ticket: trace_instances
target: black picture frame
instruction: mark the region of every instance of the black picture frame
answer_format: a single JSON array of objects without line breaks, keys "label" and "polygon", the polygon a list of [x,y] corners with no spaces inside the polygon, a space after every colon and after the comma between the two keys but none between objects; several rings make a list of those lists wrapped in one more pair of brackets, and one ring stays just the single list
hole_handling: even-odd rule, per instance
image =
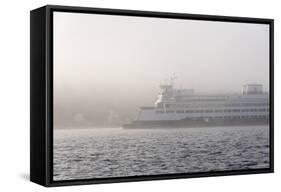
[{"label": "black picture frame", "polygon": [[[47,5],[46,6],[30,11],[30,60],[31,70],[30,115],[30,179],[31,181],[44,186],[57,186],[72,185],[125,182],[170,179],[203,177],[235,175],[265,173],[274,173],[274,19],[253,18],[205,15],[176,13],[156,12],[127,10],[96,8]],[[270,128],[270,168],[233,171],[205,172],[195,173],[173,174],[145,176],[136,176],[113,178],[89,179],[58,181],[53,181],[53,102],[53,13],[54,11],[62,12],[85,13],[127,16],[148,17],[195,20],[214,21],[248,23],[268,24],[270,27],[270,44],[269,48],[270,56],[270,91],[269,95],[270,109],[270,120],[269,124]]]}]

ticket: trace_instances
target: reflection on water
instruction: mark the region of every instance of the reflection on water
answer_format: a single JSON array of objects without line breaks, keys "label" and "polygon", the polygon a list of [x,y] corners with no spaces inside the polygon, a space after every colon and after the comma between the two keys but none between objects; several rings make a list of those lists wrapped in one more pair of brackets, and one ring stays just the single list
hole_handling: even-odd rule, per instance
[{"label": "reflection on water", "polygon": [[247,127],[229,127],[207,128],[165,129],[142,129],[130,130],[118,128],[71,130],[56,130],[54,133],[54,180],[88,179],[93,178],[116,177],[140,175],[148,175],[213,171],[269,168],[269,130],[268,126],[251,126]]}]

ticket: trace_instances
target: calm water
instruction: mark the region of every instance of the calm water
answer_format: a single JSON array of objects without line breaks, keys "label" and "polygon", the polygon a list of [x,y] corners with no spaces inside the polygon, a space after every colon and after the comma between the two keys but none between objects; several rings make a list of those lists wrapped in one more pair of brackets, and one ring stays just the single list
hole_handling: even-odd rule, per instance
[{"label": "calm water", "polygon": [[269,168],[269,130],[268,126],[254,126],[250,127],[189,128],[185,129],[159,129],[127,130],[117,128],[111,129],[56,130],[54,133],[54,180],[87,179],[91,178],[114,177],[140,175],[149,175],[173,173],[181,173],[200,172],[224,170],[234,170],[264,168]]}]

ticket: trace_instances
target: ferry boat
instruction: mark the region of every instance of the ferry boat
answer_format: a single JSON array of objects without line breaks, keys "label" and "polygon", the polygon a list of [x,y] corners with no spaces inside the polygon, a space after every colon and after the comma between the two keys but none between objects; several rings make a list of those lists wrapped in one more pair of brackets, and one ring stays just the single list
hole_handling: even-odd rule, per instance
[{"label": "ferry boat", "polygon": [[173,128],[204,127],[233,126],[256,125],[269,125],[269,94],[263,91],[263,84],[249,84],[242,86],[241,93],[235,94],[196,94],[193,89],[175,89],[173,83],[174,78],[171,78],[171,82],[164,84],[160,84],[161,91],[159,94],[154,106],[141,107],[139,111],[137,119],[132,122],[123,125],[123,128]]}]

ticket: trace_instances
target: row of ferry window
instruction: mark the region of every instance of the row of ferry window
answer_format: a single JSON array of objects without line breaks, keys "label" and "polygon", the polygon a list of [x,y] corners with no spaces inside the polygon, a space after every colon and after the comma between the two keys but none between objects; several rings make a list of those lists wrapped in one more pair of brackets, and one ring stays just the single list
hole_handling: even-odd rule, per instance
[{"label": "row of ferry window", "polygon": [[209,119],[214,118],[218,119],[216,118],[220,119],[218,118],[224,118],[222,119],[226,118],[230,119],[228,118],[267,118],[270,116],[266,115],[241,115],[243,116],[239,115],[241,116],[235,115],[237,116],[221,116],[207,117],[203,117],[206,118],[211,118]]},{"label": "row of ferry window", "polygon": [[212,107],[227,107],[244,106],[267,106],[270,104],[268,103],[212,103],[214,104],[208,103],[210,104],[191,104],[187,105],[177,104],[165,104],[165,107],[168,108],[177,107],[175,108],[180,108],[197,107],[210,106],[210,107],[214,106]]},{"label": "row of ferry window", "polygon": [[231,112],[269,112],[269,109],[267,108],[254,108],[252,109],[227,109],[221,110],[223,109],[209,110],[210,109],[206,110],[175,110],[177,111],[171,110],[165,110],[167,111],[159,110],[155,112],[157,113],[176,113],[174,112],[179,113],[214,113]]}]

